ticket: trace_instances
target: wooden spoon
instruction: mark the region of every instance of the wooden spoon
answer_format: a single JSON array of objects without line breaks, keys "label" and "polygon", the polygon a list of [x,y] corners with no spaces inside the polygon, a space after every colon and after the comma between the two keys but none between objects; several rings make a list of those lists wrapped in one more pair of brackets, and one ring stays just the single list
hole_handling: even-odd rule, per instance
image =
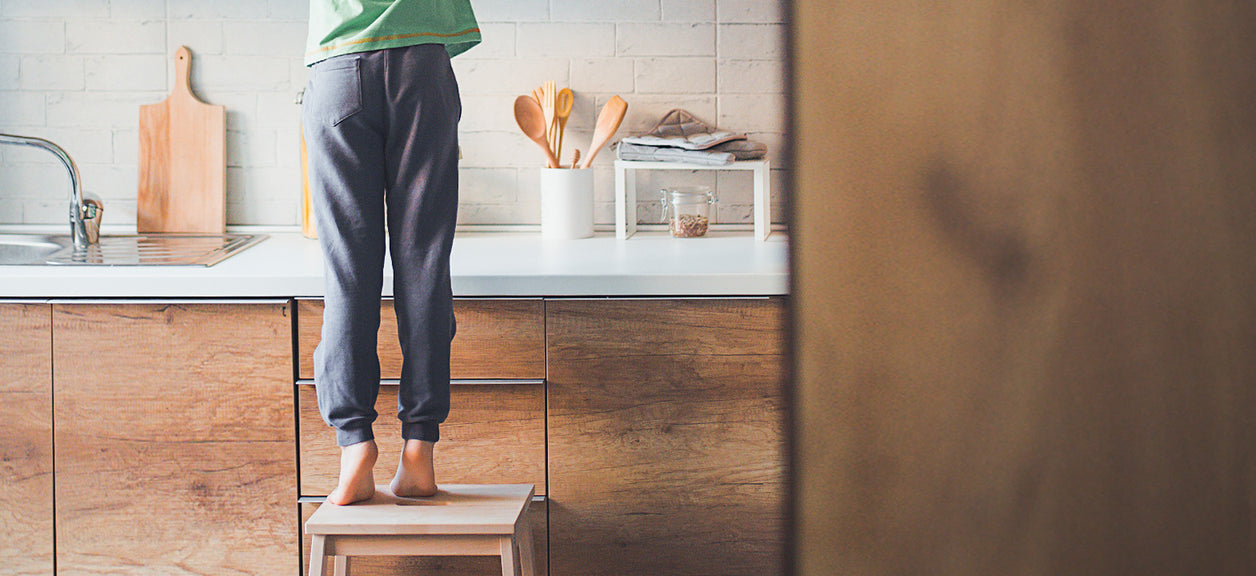
[{"label": "wooden spoon", "polygon": [[545,136],[546,126],[545,117],[540,105],[532,97],[521,95],[515,99],[514,108],[515,116],[517,123],[525,135],[543,149],[547,155],[548,167],[553,168],[559,167],[559,163],[549,146]]},{"label": "wooden spoon", "polygon": [[603,107],[599,115],[595,128],[588,155],[581,168],[588,168],[601,149],[613,136],[623,121],[627,108],[627,103],[617,95],[611,98]]},{"label": "wooden spoon", "polygon": [[555,156],[561,160],[562,152],[563,138],[565,131],[565,127],[568,121],[572,109],[574,97],[572,91],[568,88],[563,88],[557,94],[555,108],[555,119],[557,123],[557,145],[555,151]]}]

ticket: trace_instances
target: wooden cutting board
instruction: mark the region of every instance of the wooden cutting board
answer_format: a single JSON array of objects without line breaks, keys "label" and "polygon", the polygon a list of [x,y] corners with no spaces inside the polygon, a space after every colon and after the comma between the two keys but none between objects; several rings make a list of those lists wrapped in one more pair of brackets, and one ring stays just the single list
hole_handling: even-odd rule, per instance
[{"label": "wooden cutting board", "polygon": [[137,203],[137,229],[139,233],[225,233],[225,110],[223,106],[204,104],[191,92],[189,78],[191,54],[187,47],[180,47],[175,54],[176,81],[172,92],[163,102],[140,106],[139,129],[139,181]]}]

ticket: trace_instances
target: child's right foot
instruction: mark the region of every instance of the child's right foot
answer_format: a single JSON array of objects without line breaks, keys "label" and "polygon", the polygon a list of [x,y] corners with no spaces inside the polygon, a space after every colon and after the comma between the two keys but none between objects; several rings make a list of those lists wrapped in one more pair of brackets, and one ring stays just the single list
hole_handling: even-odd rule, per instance
[{"label": "child's right foot", "polygon": [[438,490],[434,477],[433,456],[434,443],[422,441],[415,439],[409,439],[405,441],[397,472],[390,486],[395,495],[403,497],[426,497],[435,495]]},{"label": "child's right foot", "polygon": [[373,473],[373,467],[378,457],[378,449],[373,439],[342,448],[339,484],[327,497],[327,502],[338,505],[345,505],[371,498],[374,494],[375,488]]}]

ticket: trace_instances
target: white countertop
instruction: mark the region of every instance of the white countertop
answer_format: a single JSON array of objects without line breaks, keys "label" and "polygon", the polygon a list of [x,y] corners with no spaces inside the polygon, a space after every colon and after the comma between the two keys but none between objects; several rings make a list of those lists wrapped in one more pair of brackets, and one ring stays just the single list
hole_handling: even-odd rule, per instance
[{"label": "white countertop", "polygon": [[[607,231],[582,240],[546,240],[537,233],[499,232],[460,232],[456,235],[451,264],[455,296],[537,297],[545,296],[761,296],[787,294],[787,236],[775,232],[766,242],[755,241],[749,232],[712,232],[706,238],[676,239],[664,232],[644,232],[622,241]],[[70,297],[111,298],[318,297],[323,295],[323,260],[317,240],[304,238],[298,231],[265,231],[269,238],[213,266],[0,266],[0,298],[55,298]],[[392,294],[391,263],[384,263],[384,297]]]}]

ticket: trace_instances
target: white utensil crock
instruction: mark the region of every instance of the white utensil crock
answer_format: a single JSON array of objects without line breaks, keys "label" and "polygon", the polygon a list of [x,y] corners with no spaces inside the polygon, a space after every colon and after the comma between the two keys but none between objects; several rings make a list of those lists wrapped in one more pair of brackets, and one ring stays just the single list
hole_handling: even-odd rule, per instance
[{"label": "white utensil crock", "polygon": [[541,168],[541,220],[542,234],[543,238],[574,239],[591,237],[593,233],[593,169],[582,169]]}]

